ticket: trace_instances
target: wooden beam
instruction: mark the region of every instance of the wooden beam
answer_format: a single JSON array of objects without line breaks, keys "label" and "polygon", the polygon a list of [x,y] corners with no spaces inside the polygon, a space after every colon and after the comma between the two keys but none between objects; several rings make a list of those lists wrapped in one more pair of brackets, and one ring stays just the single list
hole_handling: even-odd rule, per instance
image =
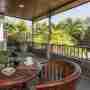
[{"label": "wooden beam", "polygon": [[67,10],[72,9],[86,3],[90,2],[90,0],[72,0],[68,2],[61,5],[57,7],[52,9],[53,10],[48,10],[47,12],[43,13],[36,17],[33,17],[33,19],[37,20],[37,21],[48,17],[48,13],[50,12],[52,16],[59,13],[64,12]]},{"label": "wooden beam", "polygon": [[51,19],[51,14],[49,12],[48,17],[48,32],[49,30],[48,38],[47,51],[47,57],[48,61],[50,58],[50,54],[51,42],[50,44],[52,31],[52,27],[51,24],[52,26]]},{"label": "wooden beam", "polygon": [[33,48],[33,44],[34,32],[34,21],[32,19],[32,46]]}]

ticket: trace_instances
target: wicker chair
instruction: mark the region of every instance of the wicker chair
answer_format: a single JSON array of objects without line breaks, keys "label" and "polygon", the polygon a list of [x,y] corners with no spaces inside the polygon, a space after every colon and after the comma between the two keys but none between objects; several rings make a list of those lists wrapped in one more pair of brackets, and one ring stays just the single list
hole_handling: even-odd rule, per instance
[{"label": "wicker chair", "polygon": [[76,64],[71,62],[59,60],[50,60],[48,63],[44,64],[43,68],[42,69],[40,77],[41,76],[39,83],[36,85],[36,90],[76,90],[76,81],[79,79],[81,71],[80,67]]}]

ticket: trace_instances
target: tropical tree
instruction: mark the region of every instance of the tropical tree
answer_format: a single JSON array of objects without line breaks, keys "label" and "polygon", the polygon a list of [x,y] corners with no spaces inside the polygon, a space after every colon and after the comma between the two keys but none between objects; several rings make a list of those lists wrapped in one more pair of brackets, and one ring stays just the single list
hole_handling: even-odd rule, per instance
[{"label": "tropical tree", "polygon": [[25,21],[21,20],[15,23],[15,24],[17,28],[18,32],[17,33],[17,39],[19,42],[23,42],[27,40],[29,38],[31,38],[31,32],[32,34],[31,28],[27,25]]},{"label": "tropical tree", "polygon": [[9,41],[13,41],[13,42],[17,41],[21,42],[19,41],[23,41],[29,38],[31,38],[31,31],[30,27],[26,24],[27,23],[22,20],[17,21],[19,22],[15,22],[11,23],[12,22],[8,21],[4,24],[4,27],[8,34],[7,33],[8,39]]},{"label": "tropical tree", "polygon": [[81,40],[81,38],[85,30],[84,30],[82,21],[79,19],[78,19],[74,21],[70,18],[68,18],[63,25],[64,26],[63,29],[64,30],[67,32],[73,37],[78,40]]},{"label": "tropical tree", "polygon": [[85,37],[84,35],[84,40],[89,41],[90,41],[90,17],[87,17],[85,21],[84,21],[86,26]]},{"label": "tropical tree", "polygon": [[48,29],[48,25],[45,23],[41,23],[43,24],[38,24],[38,28],[37,26],[36,31],[34,34],[34,40],[33,38],[34,42],[39,43],[47,43],[48,39],[48,33],[49,35]]},{"label": "tropical tree", "polygon": [[73,45],[75,43],[75,39],[66,32],[60,28],[58,24],[57,25],[53,25],[51,37],[51,43],[56,44],[60,44]]},{"label": "tropical tree", "polygon": [[84,40],[86,41],[90,41],[90,26],[88,26],[88,27],[85,34]]},{"label": "tropical tree", "polygon": [[29,30],[29,29],[25,21],[21,20],[20,19],[17,23],[16,21],[16,26],[19,32],[25,32]]},{"label": "tropical tree", "polygon": [[17,37],[17,29],[14,23],[11,23],[8,22],[4,23],[4,28],[7,33],[7,34],[8,39],[7,37],[8,41],[15,41]]}]

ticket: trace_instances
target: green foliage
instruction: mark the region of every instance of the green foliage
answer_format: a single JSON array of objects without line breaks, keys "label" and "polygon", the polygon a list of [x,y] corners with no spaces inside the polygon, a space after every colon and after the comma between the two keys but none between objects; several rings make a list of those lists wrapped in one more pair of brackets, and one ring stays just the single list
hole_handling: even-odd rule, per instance
[{"label": "green foliage", "polygon": [[[79,19],[73,20],[70,18],[66,19],[65,21],[57,23],[58,24],[53,24],[52,22],[51,27],[51,32],[49,35],[49,29],[47,23],[39,23],[38,28],[37,27],[35,33],[34,31],[33,42],[38,43],[40,43],[36,45],[39,47],[40,47],[40,44],[44,43],[48,43],[48,41],[52,44],[56,44],[60,45],[58,44],[71,45],[75,45],[79,43],[81,39],[82,40],[89,40],[90,38],[90,20],[88,19],[87,19],[84,21]],[[25,38],[25,34],[26,32],[32,34],[31,29],[31,28],[27,26],[26,22],[22,20],[17,21],[19,22],[9,23],[9,20],[6,24],[5,22],[5,28],[8,33],[9,42],[10,41],[17,41],[21,42],[21,41],[23,42]],[[71,48],[71,56],[74,56],[75,53],[76,57],[78,57],[78,48],[75,48],[75,52],[73,48]],[[80,52],[79,57],[81,57],[82,56],[82,48],[80,48],[79,51]],[[87,49],[83,50],[84,54],[83,55],[86,55],[87,50],[85,50]],[[68,53],[67,54],[67,49],[64,49],[65,54],[67,55]],[[2,58],[1,62],[3,59],[3,55],[1,55],[1,60]],[[84,22],[88,22],[88,25],[87,27],[87,23]]]},{"label": "green foliage", "polygon": [[[33,42],[40,43],[48,43],[49,37],[50,39],[50,43],[57,44],[73,45],[77,44],[77,43],[81,41],[79,40],[86,39],[84,40],[89,39],[90,34],[89,36],[89,33],[88,35],[89,29],[88,27],[87,31],[84,27],[85,25],[84,21],[80,20],[81,19],[73,20],[70,18],[66,19],[65,21],[57,23],[58,24],[53,24],[52,22],[51,29],[51,35],[49,35],[49,31],[47,23],[39,23],[38,28],[37,27],[35,33],[34,31]],[[12,38],[14,40],[20,40],[18,41],[22,40],[22,42],[25,38],[25,37],[24,33],[26,32],[31,34],[32,33],[30,28],[28,27],[27,26],[26,22],[22,20],[17,21],[19,22],[11,23],[6,23],[5,26],[7,27],[5,27],[9,34],[11,33],[12,35],[10,36],[13,36],[9,38]],[[87,38],[85,37],[88,36]]]},{"label": "green foliage", "polygon": [[25,32],[29,30],[26,23],[22,20],[16,23],[16,27],[19,33],[20,32]]},{"label": "green foliage", "polygon": [[8,62],[8,58],[7,53],[6,51],[0,51],[0,64],[4,64]]},{"label": "green foliage", "polygon": [[48,33],[49,35],[48,30],[48,25],[45,24],[47,23],[41,23],[43,24],[39,24],[39,29],[38,27],[36,32],[35,32],[33,41],[37,43],[47,43],[48,41]]},{"label": "green foliage", "polygon": [[51,43],[56,44],[62,44],[69,45],[73,45],[75,42],[74,38],[70,35],[68,35],[70,34],[66,32],[59,27],[59,25],[57,25],[53,27],[51,37]]},{"label": "green foliage", "polygon": [[12,33],[17,31],[16,27],[14,23],[5,23],[4,26],[5,30],[9,33]]},{"label": "green foliage", "polygon": [[80,40],[82,35],[85,30],[84,31],[83,23],[80,19],[74,20],[73,20],[70,18],[69,18],[66,20],[62,23],[61,22],[61,26],[60,24],[61,28],[63,28],[63,30],[64,30],[68,33],[73,37],[78,40]]},{"label": "green foliage", "polygon": [[26,22],[22,21],[24,20],[20,20],[17,22],[11,23],[9,22],[5,23],[4,26],[5,29],[8,33],[8,40],[11,41],[24,41],[25,37],[26,39],[25,34],[26,32],[31,34],[31,29],[27,26]]},{"label": "green foliage", "polygon": [[90,41],[90,26],[88,26],[88,27],[85,34],[84,40],[89,41]]}]

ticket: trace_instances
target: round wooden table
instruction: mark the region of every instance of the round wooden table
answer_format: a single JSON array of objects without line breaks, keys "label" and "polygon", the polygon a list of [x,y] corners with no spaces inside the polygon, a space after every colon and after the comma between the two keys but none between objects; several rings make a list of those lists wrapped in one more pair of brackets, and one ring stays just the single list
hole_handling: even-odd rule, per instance
[{"label": "round wooden table", "polygon": [[16,69],[16,71],[13,75],[8,77],[9,76],[6,76],[1,73],[0,74],[0,90],[27,90],[25,89],[27,84],[28,83],[29,83],[34,79],[35,79],[37,75],[37,71],[35,65],[33,67],[31,66],[19,65]]}]

